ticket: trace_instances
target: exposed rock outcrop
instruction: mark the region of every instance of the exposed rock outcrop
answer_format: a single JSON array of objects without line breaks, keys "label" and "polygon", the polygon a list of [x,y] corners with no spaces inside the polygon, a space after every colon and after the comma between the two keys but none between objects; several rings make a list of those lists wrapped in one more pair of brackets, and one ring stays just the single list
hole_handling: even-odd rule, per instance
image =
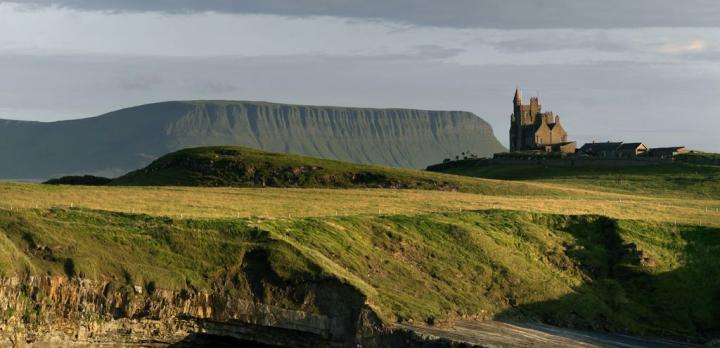
[{"label": "exposed rock outcrop", "polygon": [[[266,344],[301,347],[322,346],[350,346],[357,340],[355,336],[361,317],[367,317],[369,310],[362,295],[350,286],[331,279],[311,283],[289,284],[273,274],[268,266],[265,251],[257,250],[247,255],[241,269],[229,272],[226,278],[217,281],[212,290],[198,290],[191,287],[179,290],[156,289],[151,285],[121,285],[107,281],[98,281],[62,276],[33,276],[4,278],[0,284],[0,311],[3,322],[1,336],[14,344],[36,343],[85,342],[92,343],[111,342],[168,344],[180,341],[193,333],[205,333],[242,339]],[[378,321],[362,325],[376,325]]]},{"label": "exposed rock outcrop", "polygon": [[209,336],[280,347],[365,347],[398,346],[436,347],[453,346],[450,341],[419,336],[408,331],[394,330],[384,326],[365,302],[365,297],[351,286],[332,279],[294,284],[287,283],[272,273],[268,266],[265,251],[258,250],[249,253],[239,270],[229,270],[226,276],[215,283],[212,290],[198,290],[191,287],[179,290],[156,289],[151,284],[139,285],[119,285],[110,281],[99,281],[61,276],[33,276],[4,278],[0,280],[0,345],[23,346],[52,346],[112,344],[154,346],[191,346]]}]

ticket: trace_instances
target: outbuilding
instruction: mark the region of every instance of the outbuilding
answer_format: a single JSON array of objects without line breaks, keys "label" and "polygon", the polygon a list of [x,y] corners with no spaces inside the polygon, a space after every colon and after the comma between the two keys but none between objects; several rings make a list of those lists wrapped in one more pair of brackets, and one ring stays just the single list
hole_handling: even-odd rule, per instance
[{"label": "outbuilding", "polygon": [[619,142],[607,142],[598,142],[586,143],[580,148],[580,152],[587,155],[591,157],[606,158],[617,158],[617,150],[619,146],[623,143]]},{"label": "outbuilding", "polygon": [[623,143],[616,149],[617,153],[617,158],[633,158],[647,155],[648,147],[642,143],[638,142],[636,143]]},{"label": "outbuilding", "polygon": [[660,158],[671,158],[680,154],[684,154],[689,152],[689,149],[683,146],[676,146],[674,147],[670,147],[654,148],[650,149],[649,154],[651,157]]}]

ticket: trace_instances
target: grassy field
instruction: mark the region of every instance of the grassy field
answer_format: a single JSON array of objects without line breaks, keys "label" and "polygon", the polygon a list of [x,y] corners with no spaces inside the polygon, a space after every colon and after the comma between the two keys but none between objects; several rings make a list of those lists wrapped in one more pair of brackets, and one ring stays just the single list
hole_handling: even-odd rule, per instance
[{"label": "grassy field", "polygon": [[565,167],[534,164],[523,165],[511,164],[471,165],[450,169],[444,172],[453,174],[473,177],[530,182],[542,182],[560,184],[566,187],[586,188],[611,192],[617,192],[670,197],[707,198],[720,199],[720,166],[679,163],[642,166],[620,166],[616,167],[604,166],[593,167],[589,166]]},{"label": "grassy field", "polygon": [[[70,207],[161,216],[203,218],[225,218],[256,217],[268,219],[329,216],[410,214],[485,209],[500,209],[561,214],[599,214],[617,218],[720,226],[720,200],[700,198],[660,198],[648,195],[611,193],[581,189],[566,189],[558,184],[498,182],[493,192],[507,192],[507,194],[478,194],[424,190],[372,189],[342,189],[236,188],[52,186],[34,184],[0,183],[1,209],[45,209],[55,207]],[[518,194],[518,192],[539,192],[547,194]],[[526,186],[534,189],[525,191]]]}]

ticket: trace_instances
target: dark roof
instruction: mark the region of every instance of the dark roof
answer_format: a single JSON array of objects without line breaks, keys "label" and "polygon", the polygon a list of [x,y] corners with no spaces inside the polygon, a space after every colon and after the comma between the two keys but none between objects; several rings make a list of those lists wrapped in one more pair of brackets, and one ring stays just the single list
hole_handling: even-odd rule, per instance
[{"label": "dark roof", "polygon": [[637,143],[623,143],[616,149],[619,150],[633,150],[637,149],[640,145],[644,145],[644,144],[639,142]]},{"label": "dark roof", "polygon": [[539,148],[543,148],[547,146],[553,146],[553,147],[569,145],[570,144],[576,144],[576,142],[574,141],[565,141],[567,142],[562,142],[547,144],[540,145]]},{"label": "dark roof", "polygon": [[677,151],[677,150],[685,148],[685,146],[676,146],[674,147],[669,147],[653,148],[649,150],[651,151]]},{"label": "dark roof", "polygon": [[599,143],[587,143],[582,146],[580,150],[587,153],[594,153],[604,151],[615,151],[623,143],[619,142],[603,142]]}]

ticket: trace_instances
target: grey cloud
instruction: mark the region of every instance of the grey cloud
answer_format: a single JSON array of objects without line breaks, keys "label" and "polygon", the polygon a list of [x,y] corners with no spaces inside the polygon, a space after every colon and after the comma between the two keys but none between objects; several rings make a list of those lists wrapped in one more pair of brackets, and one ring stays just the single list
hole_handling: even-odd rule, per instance
[{"label": "grey cloud", "polygon": [[199,84],[191,78],[182,82],[187,85],[187,87],[195,89],[201,94],[205,95],[220,94],[235,93],[241,90],[243,88],[238,84],[242,84],[242,82],[232,81],[205,81]]},{"label": "grey cloud", "polygon": [[458,48],[443,47],[438,45],[419,45],[414,47],[416,51],[415,56],[421,59],[442,59],[451,58],[456,56],[466,51],[466,50]]},{"label": "grey cloud", "polygon": [[622,52],[633,48],[629,43],[613,40],[602,34],[597,34],[591,37],[580,37],[572,35],[566,35],[562,37],[555,36],[546,38],[530,37],[506,40],[490,43],[493,47],[503,52],[510,53],[539,52],[572,49],[590,49],[609,52]]},{"label": "grey cloud", "polygon": [[148,74],[140,75],[135,74],[123,77],[122,79],[118,80],[118,84],[122,89],[129,90],[149,90],[160,87],[165,81],[157,75],[153,74]]},{"label": "grey cloud", "polygon": [[720,50],[708,50],[708,51],[693,53],[688,53],[680,55],[681,58],[688,61],[700,61],[711,62],[715,63],[720,61]]},{"label": "grey cloud", "polygon": [[[502,53],[511,54],[541,53],[546,52],[569,50],[577,51],[575,55],[584,55],[588,58],[593,58],[594,52],[609,53],[615,53],[613,61],[619,61],[626,60],[632,57],[634,63],[662,63],[685,64],[689,62],[712,62],[720,59],[720,51],[717,46],[717,41],[691,40],[680,35],[674,35],[669,33],[630,37],[624,37],[616,32],[611,35],[607,31],[573,32],[569,30],[555,30],[550,34],[543,34],[543,31],[532,32],[523,37],[497,40],[491,40],[480,38],[473,41],[492,47]],[[691,45],[694,42],[700,42],[703,46],[695,49],[681,46]],[[644,30],[648,33],[652,33],[654,29],[633,29],[637,34]],[[677,52],[668,51],[668,47],[674,45],[679,46]],[[627,60],[628,64],[633,63]]]},{"label": "grey cloud", "polygon": [[[524,0],[305,0],[117,0],[23,0],[21,4],[41,6],[54,5],[85,10],[96,10],[114,12],[137,11],[158,11],[170,13],[181,13],[210,11],[228,13],[270,14],[288,16],[331,16],[387,20],[416,25],[467,28],[577,28],[660,27],[720,27],[720,2],[713,0],[545,0],[528,1]],[[21,2],[17,0],[0,0],[0,2]]]}]

